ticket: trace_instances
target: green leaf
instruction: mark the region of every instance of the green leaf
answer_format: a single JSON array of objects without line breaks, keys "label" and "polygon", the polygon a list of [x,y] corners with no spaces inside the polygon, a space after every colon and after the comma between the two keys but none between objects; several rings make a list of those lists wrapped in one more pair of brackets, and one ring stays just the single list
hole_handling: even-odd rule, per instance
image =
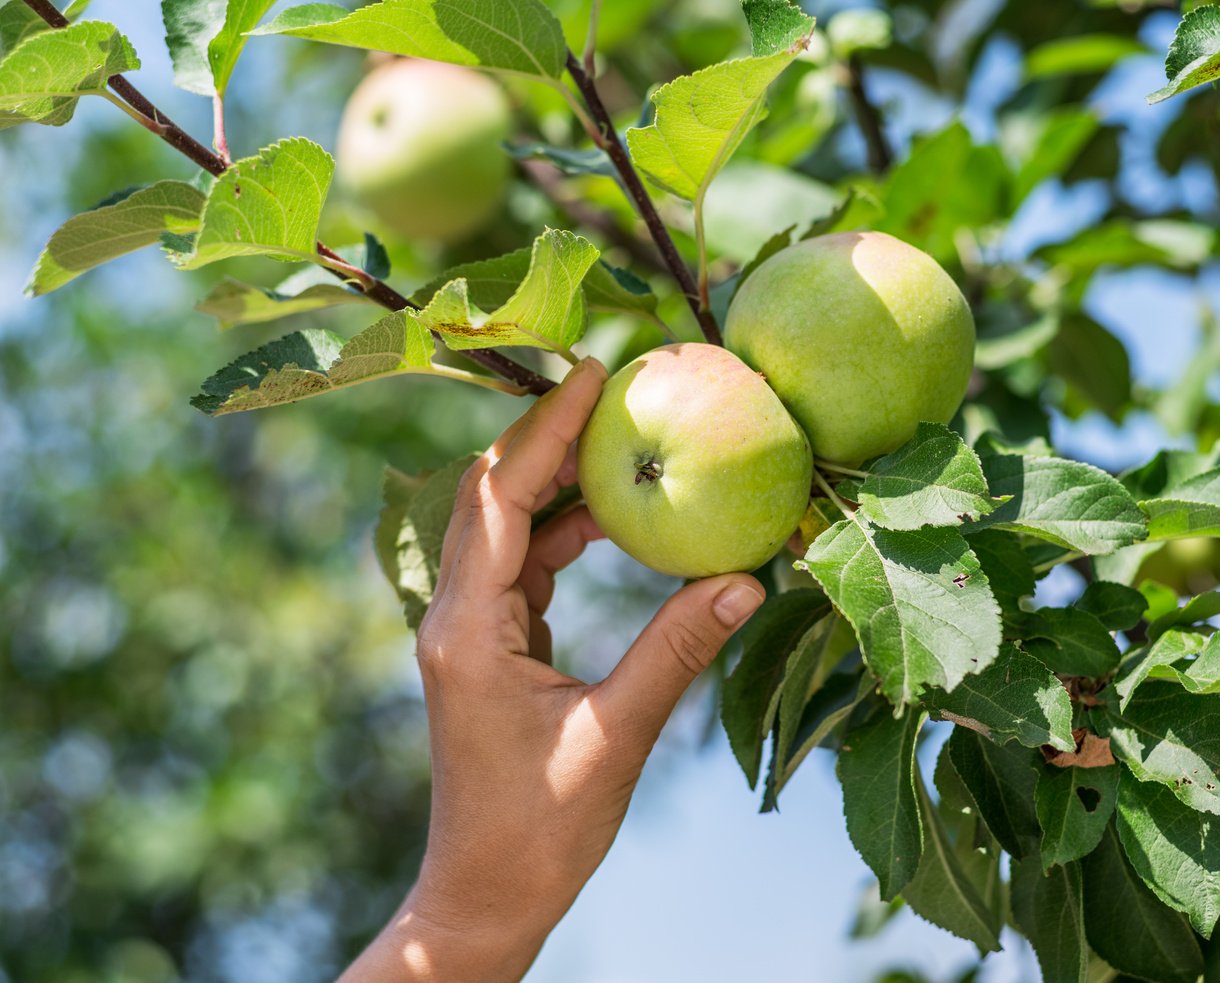
[{"label": "green leaf", "polygon": [[434,594],[445,532],[449,523],[461,478],[477,458],[474,454],[451,463],[431,476],[413,477],[391,468],[386,468],[383,495],[385,503],[375,533],[375,543],[381,567],[403,603],[406,622],[412,631],[417,631]]},{"label": "green leaf", "polygon": [[1025,113],[1013,114],[1001,132],[1001,139],[1006,151],[1012,152],[1014,142],[1022,143],[1019,154],[1020,165],[1016,170],[1013,193],[1015,202],[1019,203],[1044,181],[1062,174],[1079,155],[1098,131],[1100,122],[1095,111],[1072,106],[1054,108],[1042,107]]},{"label": "green leaf", "polygon": [[1034,753],[1017,745],[1000,746],[965,728],[955,727],[947,743],[949,757],[992,834],[1003,848],[1017,860],[1034,853],[1040,834],[1034,806],[1037,773],[1033,765]]},{"label": "green leaf", "polygon": [[[652,126],[627,130],[627,142],[633,162],[656,185],[695,204],[699,216],[708,187],[751,130],[766,116],[765,95],[767,88],[804,48],[812,33],[813,19],[797,13],[780,14],[773,23],[769,18],[781,4],[761,2],[752,3],[760,26],[755,38],[756,56],[716,64],[664,85],[652,95],[657,114]],[[786,41],[782,48],[771,47],[776,41]],[[799,30],[792,27],[801,17]]]},{"label": "green leaf", "polygon": [[897,450],[868,466],[869,475],[858,487],[859,512],[874,525],[892,530],[911,530],[929,526],[956,526],[991,512],[1001,503],[990,498],[978,458],[959,436],[942,424],[920,423],[913,438]]},{"label": "green leaf", "polygon": [[1150,539],[1157,540],[1202,536],[1220,536],[1220,468],[1215,468],[1166,489],[1158,496],[1140,501],[1140,506],[1148,516]]},{"label": "green leaf", "polygon": [[1146,537],[1145,517],[1129,493],[1116,479],[1091,465],[1059,458],[987,453],[980,450],[982,468],[993,496],[1011,496],[1010,500],[976,522],[975,528],[996,527],[1041,538],[1065,548],[1089,554],[1107,554]]},{"label": "green leaf", "polygon": [[274,5],[275,0],[228,0],[224,21],[218,33],[213,36],[207,47],[207,59],[211,69],[216,91],[222,98],[225,94],[232,74],[248,40],[248,33],[254,29],[262,17]]},{"label": "green leaf", "polygon": [[47,31],[51,28],[39,15],[22,0],[11,0],[0,7],[0,58],[4,57],[28,37]]},{"label": "green leaf", "polygon": [[560,23],[540,0],[385,0],[350,11],[336,4],[318,3],[289,8],[268,24],[249,33],[256,35],[282,34],[334,44],[415,57],[556,81],[563,75],[567,50]]},{"label": "green leaf", "polygon": [[602,149],[584,149],[554,146],[536,142],[516,144],[505,144],[505,149],[510,156],[518,160],[545,159],[557,167],[561,173],[570,176],[593,175],[617,179],[618,172],[608,155]]},{"label": "green leaf", "polygon": [[1196,983],[1203,970],[1202,953],[1186,919],[1163,905],[1142,882],[1125,857],[1113,827],[1108,827],[1098,848],[1082,861],[1085,927],[1090,946],[1116,970],[1161,983]]},{"label": "green leaf", "polygon": [[940,796],[937,810],[953,843],[955,855],[962,869],[989,911],[999,914],[1005,906],[1003,879],[1000,872],[1000,857],[1002,850],[984,822],[970,793],[950,759],[949,748],[945,744],[938,755],[933,776],[935,786]]},{"label": "green leaf", "polygon": [[1199,811],[1220,816],[1220,697],[1191,695],[1172,682],[1150,681],[1143,685],[1120,715],[1111,703],[1090,714],[1099,733],[1109,737],[1112,753],[1142,781],[1154,781],[1167,785],[1181,801]]},{"label": "green leaf", "polygon": [[765,56],[788,50],[796,46],[804,47],[808,41],[814,26],[814,19],[803,12],[799,5],[788,0],[742,0],[742,9],[750,30],[752,42],[752,52],[754,56]]},{"label": "green leaf", "polygon": [[1054,868],[1044,875],[1034,857],[1011,863],[1011,904],[1014,920],[1034,948],[1042,973],[1043,983],[1086,983],[1089,959],[1089,948],[1085,933],[1082,877],[1079,865],[1074,863]]},{"label": "green leaf", "polygon": [[922,780],[916,770],[915,784],[921,822],[924,832],[924,847],[919,866],[914,877],[903,892],[903,896],[914,912],[933,924],[974,943],[982,953],[999,950],[1000,915],[986,904],[959,861],[939,813],[932,803]]},{"label": "green leaf", "polygon": [[[838,727],[848,721],[854,711],[874,690],[873,681],[868,674],[833,673],[805,704],[798,722],[788,738],[784,738],[783,700],[779,708],[781,716],[780,741],[787,749],[782,758],[773,754],[772,771],[763,805],[763,812],[775,807],[777,796],[810,752],[825,742]],[[828,641],[828,645],[835,646],[842,638],[843,633],[836,631]]]},{"label": "green leaf", "polygon": [[[773,756],[777,765],[773,770],[773,795],[778,793],[787,779],[787,764],[802,724],[807,721],[806,710],[810,701],[821,689],[843,658],[856,647],[856,638],[848,623],[832,611],[803,635],[787,662],[781,688]],[[849,702],[850,695],[856,688],[854,678],[843,673],[840,700],[822,704],[822,711],[827,713]]]},{"label": "green leaf", "polygon": [[857,632],[865,662],[880,681],[887,698],[895,704],[913,703],[929,685],[951,690],[968,674],[980,672],[997,658],[1000,641],[999,609],[974,554],[959,533],[948,528],[898,532],[874,529],[861,522],[842,520],[815,539],[800,566],[810,571]]},{"label": "green leaf", "polygon": [[1183,804],[1163,785],[1141,782],[1126,774],[1119,787],[1117,830],[1128,859],[1145,884],[1167,905],[1186,914],[1196,932],[1209,940],[1220,916],[1220,828],[1215,821]]},{"label": "green leaf", "polygon": [[1194,632],[1171,629],[1156,637],[1146,652],[1116,683],[1115,690],[1120,698],[1119,709],[1125,710],[1137,689],[1157,668],[1170,666],[1189,656],[1201,652],[1205,638]]},{"label": "green leaf", "polygon": [[586,298],[590,309],[603,312],[625,314],[652,320],[656,319],[658,300],[648,283],[628,270],[612,266],[602,259],[590,267],[583,284]]},{"label": "green leaf", "polygon": [[1187,12],[1178,26],[1166,58],[1165,69],[1169,84],[1147,96],[1148,103],[1156,103],[1194,87],[1220,79],[1220,10],[1213,5],[1205,4]]},{"label": "green leaf", "polygon": [[1117,423],[1133,397],[1130,361],[1126,348],[1120,340],[1094,320],[1079,313],[1062,317],[1059,330],[1051,342],[1048,350],[1052,371],[1065,380],[1097,408]]},{"label": "green leaf", "polygon": [[130,42],[113,25],[89,20],[58,30],[24,33],[24,39],[0,61],[0,129],[28,121],[57,126],[67,123],[73,116],[78,98],[83,95],[106,93],[109,76],[138,69],[140,62]]},{"label": "green leaf", "polygon": [[742,632],[743,655],[735,670],[725,681],[722,698],[721,716],[731,747],[752,789],[757,784],[763,744],[771,729],[777,704],[776,695],[783,678],[788,658],[804,637],[829,612],[829,605],[822,593],[811,589],[800,589],[769,597]]},{"label": "green leaf", "polygon": [[1170,666],[1154,667],[1149,674],[1151,678],[1174,680],[1188,692],[1200,695],[1220,694],[1220,634],[1213,634],[1208,639],[1206,644],[1196,658],[1184,670]]},{"label": "green leaf", "polygon": [[1121,654],[1114,639],[1103,623],[1090,612],[1075,607],[1062,608],[1043,608],[1027,614],[1021,624],[1024,648],[1057,674],[1097,678],[1114,671],[1120,663]]},{"label": "green leaf", "polygon": [[1047,245],[1037,250],[1035,256],[1084,278],[1105,266],[1131,267],[1145,264],[1162,265],[1180,269],[1193,269],[1206,260],[1214,248],[1215,231],[1198,223],[1162,219],[1137,222],[1126,220],[1109,222],[1087,227],[1066,242]]},{"label": "green leaf", "polygon": [[985,530],[969,533],[968,542],[974,551],[1001,609],[1006,624],[1019,622],[1026,615],[1020,604],[1021,599],[1035,594],[1036,578],[1032,562],[1017,537],[997,530]]},{"label": "green leaf", "polygon": [[1042,664],[1013,645],[1005,644],[996,662],[977,675],[965,677],[952,692],[934,689],[929,691],[924,702],[939,718],[970,729],[998,743],[1014,739],[1028,747],[1038,747],[1047,744],[1064,751],[1075,750],[1075,742],[1072,736],[1072,706],[1068,693],[1060,681]]},{"label": "green leaf", "polygon": [[887,179],[881,194],[885,206],[884,215],[873,224],[875,228],[919,246],[946,265],[959,262],[956,243],[960,238],[960,229],[983,228],[1007,213],[1005,203],[1009,180],[1008,169],[995,146],[976,146],[965,126],[956,119],[942,131],[915,142],[907,158],[896,166]]},{"label": "green leaf", "polygon": [[1096,848],[1114,811],[1119,780],[1119,765],[1092,768],[1047,766],[1040,771],[1036,789],[1036,809],[1038,821],[1042,829],[1041,848],[1042,867],[1045,871],[1055,864],[1066,865],[1085,856]]},{"label": "green leaf", "polygon": [[1029,78],[1044,78],[1057,75],[1104,72],[1125,58],[1147,53],[1147,48],[1135,39],[1124,35],[1104,34],[1079,34],[1047,41],[1029,52],[1026,61],[1026,73]]},{"label": "green leaf", "polygon": [[164,233],[188,234],[198,229],[205,201],[205,196],[187,182],[163,181],[133,193],[118,202],[75,216],[57,230],[39,257],[26,288],[27,296],[40,296],[59,288],[91,269],[118,257],[156,243]]},{"label": "green leaf", "polygon": [[1160,451],[1147,463],[1123,473],[1119,478],[1134,497],[1141,500],[1159,497],[1168,489],[1176,487],[1216,467],[1220,456],[1220,447],[1208,453],[1172,449]]},{"label": "green leaf", "polygon": [[204,210],[201,230],[195,238],[191,252],[175,259],[181,269],[194,269],[228,258],[256,255],[292,262],[315,259],[318,224],[334,170],[334,161],[321,147],[303,138],[291,138],[264,149],[257,156],[239,160],[215,181]]},{"label": "green leaf", "polygon": [[891,900],[910,882],[919,867],[923,844],[923,836],[915,787],[915,742],[923,721],[922,713],[907,713],[899,720],[883,710],[864,724],[847,732],[838,758],[837,771],[843,790],[847,829],[852,842],[878,878],[882,900]]},{"label": "green leaf", "polygon": [[997,369],[1033,355],[1045,348],[1059,331],[1061,320],[1057,314],[1046,314],[1036,318],[1031,315],[1025,315],[1011,304],[1004,304],[996,311],[984,304],[977,317],[977,337],[975,364],[981,369]]},{"label": "green leaf", "polygon": [[1172,628],[1190,625],[1199,625],[1220,615],[1220,591],[1210,591],[1192,598],[1185,604],[1155,618],[1149,626],[1148,637],[1154,640]]},{"label": "green leaf", "polygon": [[229,278],[222,280],[196,306],[196,310],[217,318],[225,330],[238,325],[268,322],[293,315],[349,304],[372,304],[368,297],[361,293],[342,286],[321,269],[311,269],[294,275],[274,289],[260,287]]},{"label": "green leaf", "polygon": [[439,333],[452,350],[503,346],[527,346],[565,352],[583,336],[587,323],[587,307],[581,282],[600,255],[597,248],[586,239],[570,232],[548,230],[534,242],[529,272],[505,303],[486,316],[472,306],[467,278],[452,280],[438,291],[423,310],[406,312],[408,317],[420,326]]},{"label": "green leaf", "polygon": [[1110,631],[1126,631],[1136,627],[1148,606],[1146,598],[1138,591],[1125,585],[1096,579],[1089,584],[1083,594],[1072,606],[1094,615]]},{"label": "green leaf", "polygon": [[167,45],[173,62],[175,84],[180,88],[198,95],[211,97],[217,90],[208,56],[208,43],[218,34],[226,14],[227,0],[162,0],[161,5]]},{"label": "green leaf", "polygon": [[337,389],[394,375],[435,372],[431,360],[435,348],[432,337],[400,312],[390,314],[345,343],[331,332],[316,330],[298,331],[238,359],[202,383],[202,393],[191,401],[192,405],[211,416],[272,407],[327,393]]}]

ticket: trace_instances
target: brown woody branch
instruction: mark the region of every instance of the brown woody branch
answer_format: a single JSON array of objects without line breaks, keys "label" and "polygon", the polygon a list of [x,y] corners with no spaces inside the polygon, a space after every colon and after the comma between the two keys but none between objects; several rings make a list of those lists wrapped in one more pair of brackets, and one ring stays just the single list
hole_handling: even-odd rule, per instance
[{"label": "brown woody branch", "polygon": [[[214,176],[222,175],[229,166],[222,158],[185,132],[120,74],[109,77],[108,83],[116,94],[148,121],[147,127],[164,141]],[[498,352],[481,348],[460,352],[468,359],[539,396],[553,388],[554,382]],[[389,310],[399,311],[416,306],[383,281],[367,274],[355,278],[340,270],[331,270],[336,276],[347,281],[355,280],[357,287],[371,299]],[[53,28],[67,27],[70,23],[49,0],[24,0],[27,6]],[[320,255],[333,261],[340,259],[335,252],[319,242],[317,248]]]},{"label": "brown woody branch", "polygon": [[590,135],[607,154],[621,177],[625,189],[635,205],[659,250],[668,269],[676,279],[707,341],[719,345],[723,344],[721,332],[711,311],[702,305],[698,286],[693,274],[682,258],[618,135],[610,115],[601,99],[596,85],[574,54],[568,50],[566,67],[600,131]]},{"label": "brown woody branch", "polygon": [[870,99],[864,84],[864,66],[858,55],[853,53],[847,60],[848,89],[860,129],[866,143],[869,168],[878,175],[885,174],[893,164],[895,154],[884,131],[884,123],[880,112]]}]

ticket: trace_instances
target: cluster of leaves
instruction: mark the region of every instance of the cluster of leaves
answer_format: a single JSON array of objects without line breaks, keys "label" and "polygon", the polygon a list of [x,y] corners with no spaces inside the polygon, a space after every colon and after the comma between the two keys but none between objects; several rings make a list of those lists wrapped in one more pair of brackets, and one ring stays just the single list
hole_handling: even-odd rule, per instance
[{"label": "cluster of leaves", "polygon": [[[815,509],[840,518],[817,533],[799,566],[819,585],[773,596],[745,632],[743,659],[725,685],[723,719],[735,752],[752,786],[758,781],[764,746],[771,740],[763,807],[768,810],[812,748],[836,749],[849,835],[878,878],[883,901],[900,897],[919,915],[991,952],[1009,915],[1035,946],[1046,980],[1085,980],[1092,952],[1120,971],[1147,980],[1192,983],[1204,972],[1204,952],[1220,918],[1220,848],[1213,817],[1220,814],[1220,646],[1207,621],[1220,611],[1220,593],[1203,594],[1182,608],[1122,582],[1095,577],[1093,566],[1137,545],[1188,535],[1219,536],[1216,457],[1169,452],[1119,480],[1088,465],[1051,456],[1046,448],[1014,450],[988,437],[971,449],[948,428],[924,424],[912,442],[839,483]],[[1091,582],[1077,601],[1065,607],[1033,607],[1037,580],[1064,561],[1086,564]],[[917,764],[916,749],[928,719],[954,723],[931,778],[940,797],[934,801]],[[1012,857],[1010,885],[1001,881],[1001,852]]]},{"label": "cluster of leaves", "polygon": [[[805,86],[869,53],[950,90],[952,83],[913,38],[859,12],[823,34],[788,0],[743,0],[752,42],[749,56],[707,64],[655,90],[650,111],[624,137],[633,163],[655,187],[693,206],[677,241],[698,266],[701,300],[719,312],[758,263],[800,235],[869,226],[917,243],[960,276],[979,312],[981,386],[951,428],[925,424],[907,446],[852,473],[829,470],[805,525],[807,586],[773,595],[743,637],[743,657],[724,689],[724,727],[752,786],[771,742],[762,800],[767,810],[814,747],[838,752],[849,834],[878,878],[881,893],[990,952],[1010,918],[1033,941],[1047,981],[1083,981],[1102,959],[1118,972],[1173,983],[1219,972],[1220,849],[1210,816],[1220,814],[1220,654],[1208,621],[1220,614],[1216,593],[1179,607],[1177,593],[1140,577],[1141,563],[1171,540],[1220,536],[1220,471],[1213,456],[1169,452],[1120,478],[1054,454],[1047,443],[1046,402],[1073,416],[1098,409],[1115,419],[1143,404],[1207,437],[1207,374],[1220,356],[1215,344],[1174,397],[1135,391],[1123,345],[1085,312],[1085,293],[1100,270],[1148,263],[1193,271],[1217,251],[1214,231],[1188,218],[1133,221],[1118,215],[1038,251],[1030,263],[990,262],[991,234],[1047,179],[1095,167],[1112,137],[1091,109],[1070,102],[1033,119],[1011,112],[995,145],[980,144],[957,122],[924,139],[889,174],[852,175],[833,189],[787,168],[834,130],[791,121]],[[540,349],[571,358],[595,310],[660,324],[665,299],[635,274],[608,265],[588,238],[548,228],[522,249],[452,267],[349,340],[327,329],[304,329],[256,349],[207,379],[193,404],[212,415],[279,405],[396,374],[431,374],[512,389],[492,378],[453,368],[435,347]],[[317,243],[334,163],[318,144],[294,136],[196,181],[164,181],[117,195],[61,227],[37,262],[28,290],[45,295],[100,264],[157,242],[181,270],[249,256],[310,265],[272,288],[225,279],[199,305],[229,327],[348,307],[359,313],[391,271],[378,241],[332,252]],[[338,45],[448,61],[534,82],[587,115],[565,82],[565,24],[539,0],[384,0],[353,10],[324,3],[292,8],[257,30],[270,2],[164,0],[167,33],[179,86],[220,103],[249,35],[285,35]],[[139,67],[133,47],[113,25],[84,21],[52,31],[24,2],[0,5],[0,126],[68,123],[81,96],[102,96],[140,117],[106,87],[109,77]],[[377,552],[414,625],[428,603],[459,462],[422,480],[390,471]],[[1144,49],[1118,33],[1063,38],[1031,49],[1024,66],[1032,86],[1095,74]],[[759,186],[819,206],[811,222],[729,243],[733,223],[717,216],[716,189]],[[1166,65],[1170,96],[1216,77],[1216,6],[1202,5],[1184,19]],[[535,142],[514,152],[547,159],[584,188],[617,173],[602,139],[593,147]],[[1091,584],[1072,605],[1037,608],[1031,600],[1043,575],[1065,563],[1087,572]],[[997,15],[996,27],[1045,38],[1049,4],[1033,3]],[[929,718],[955,725],[928,783],[916,763]],[[746,148],[753,161],[735,172],[730,158]],[[1001,852],[1013,858],[1005,884]]]}]

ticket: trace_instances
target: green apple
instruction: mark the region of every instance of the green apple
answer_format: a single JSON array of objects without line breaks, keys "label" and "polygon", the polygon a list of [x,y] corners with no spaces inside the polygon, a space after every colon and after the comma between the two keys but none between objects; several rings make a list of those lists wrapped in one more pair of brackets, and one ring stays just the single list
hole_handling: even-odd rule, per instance
[{"label": "green apple", "polygon": [[337,172],[339,182],[355,201],[378,217],[390,230],[406,238],[446,243],[460,240],[484,226],[501,207],[508,187],[510,161],[500,145],[510,131],[510,108],[501,87],[484,75],[465,67],[413,59],[396,59],[375,69],[358,86],[345,108],[338,137]]},{"label": "green apple", "polygon": [[807,433],[816,458],[850,466],[893,450],[910,439],[920,421],[948,423],[963,400],[972,372],[976,331],[969,306],[951,277],[929,255],[887,234],[872,232],[826,235],[792,245],[762,263],[744,283],[730,305],[725,333],[727,347],[764,376]]},{"label": "green apple", "polygon": [[759,567],[781,548],[803,517],[810,495],[813,462],[805,435],[761,377],[724,348],[688,342],[654,349],[627,365],[609,380],[578,444],[578,478],[591,513],[608,537],[627,553],[654,570],[675,576],[696,578]]},{"label": "green apple", "polygon": [[1203,537],[1191,537],[1169,541],[1144,559],[1135,578],[1137,584],[1145,580],[1153,580],[1170,587],[1181,596],[1194,596],[1214,589],[1220,582],[1220,540]]}]

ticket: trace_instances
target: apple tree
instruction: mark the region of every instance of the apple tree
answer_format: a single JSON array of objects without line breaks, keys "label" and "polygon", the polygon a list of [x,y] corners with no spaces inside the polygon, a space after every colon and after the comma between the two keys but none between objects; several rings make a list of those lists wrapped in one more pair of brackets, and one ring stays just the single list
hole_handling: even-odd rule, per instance
[{"label": "apple tree", "polygon": [[[836,754],[849,836],[876,877],[881,897],[992,953],[1007,924],[1027,936],[1050,983],[1127,978],[1173,983],[1220,979],[1220,652],[1212,538],[1220,538],[1220,433],[1208,381],[1220,364],[1214,319],[1201,356],[1172,392],[1138,391],[1123,344],[1091,315],[1085,298],[1098,271],[1150,264],[1194,274],[1216,254],[1216,231],[1184,214],[1137,218],[1115,206],[1097,222],[1018,257],[1001,249],[1001,232],[1045,181],[1113,176],[1116,131],[1084,102],[1098,74],[1145,48],[1134,36],[1151,3],[997,4],[986,27],[955,22],[932,0],[835,13],[824,28],[790,0],[741,0],[739,28],[648,34],[652,5],[496,0],[382,0],[353,9],[333,4],[291,6],[265,21],[272,0],[163,0],[176,84],[214,104],[211,147],[185,131],[129,80],[140,58],[119,27],[37,0],[0,4],[0,127],[69,125],[82,97],[102,98],[190,160],[197,174],[124,190],[60,227],[33,264],[28,293],[45,296],[101,264],[154,244],[182,272],[251,258],[295,266],[274,288],[226,277],[198,302],[229,328],[307,315],[362,315],[359,332],[304,327],[257,347],[207,376],[190,402],[205,415],[310,412],[290,405],[398,376],[429,375],[522,397],[545,394],[563,365],[594,349],[620,368],[639,356],[674,384],[656,351],[672,341],[758,371],[713,393],[688,383],[710,426],[721,411],[748,433],[769,412],[783,413],[785,467],[759,460],[722,479],[746,494],[695,497],[658,532],[633,528],[630,509],[605,524],[617,542],[662,571],[705,574],[732,564],[714,538],[751,530],[740,551],[773,588],[764,607],[722,661],[721,718],[736,757],[768,812],[813,749]],[[378,71],[422,78],[414,109],[368,97],[370,118],[350,120],[339,176],[378,222],[428,241],[453,263],[439,275],[395,274],[393,250],[370,232],[330,246],[318,237],[337,164],[319,143],[287,132],[251,156],[232,158],[224,97],[246,46],[306,43],[377,52]],[[375,550],[414,630],[427,606],[462,460],[427,475],[387,469]],[[1024,84],[996,110],[994,141],[953,118],[900,150],[868,85],[879,69],[962,99],[984,38],[1002,34],[1024,49]],[[1181,16],[1153,103],[1177,97],[1186,107],[1157,146],[1163,167],[1220,166],[1214,91],[1200,87],[1220,77],[1220,5],[1200,3]],[[1151,410],[1194,440],[1117,475],[1055,450],[1049,419],[1099,414],[1114,419]],[[430,118],[465,85],[487,101],[473,131],[411,140],[398,127]],[[523,239],[508,219],[510,160],[548,203]],[[686,436],[694,470],[719,468],[721,425]],[[953,726],[932,768],[922,768],[916,753],[937,722]],[[1080,585],[1066,603],[1043,604],[1041,584],[1064,575]],[[419,160],[378,159],[379,132]],[[797,483],[776,530],[769,494]],[[688,562],[678,522],[701,539],[699,562]],[[665,479],[650,460],[636,463],[635,486]],[[606,478],[592,460],[581,467],[589,497]],[[863,243],[878,243],[884,257],[866,271]],[[509,102],[531,131],[509,131]]]}]

